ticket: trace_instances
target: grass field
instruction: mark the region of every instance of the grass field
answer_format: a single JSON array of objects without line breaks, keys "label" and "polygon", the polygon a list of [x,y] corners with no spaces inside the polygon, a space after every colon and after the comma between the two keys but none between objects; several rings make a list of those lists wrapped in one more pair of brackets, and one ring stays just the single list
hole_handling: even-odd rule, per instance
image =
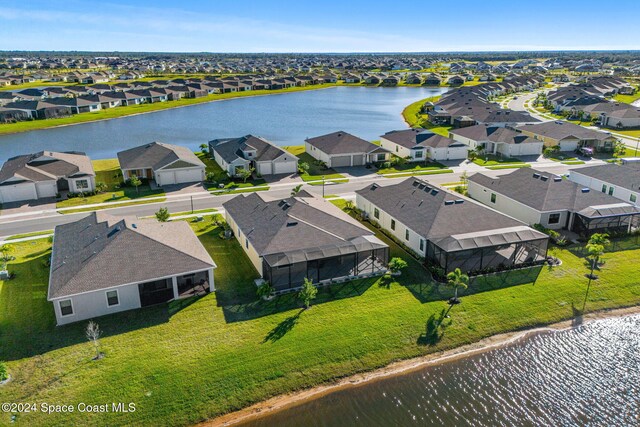
[{"label": "grass field", "polygon": [[[91,361],[92,351],[83,334],[85,322],[56,328],[52,307],[46,300],[48,269],[43,263],[51,252],[47,239],[16,244],[16,259],[8,266],[17,278],[0,283],[0,321],[2,336],[0,359],[6,360],[13,380],[0,389],[0,401],[67,404],[117,402],[136,403],[135,413],[86,414],[50,414],[34,413],[17,415],[17,425],[142,425],[165,426],[188,425],[284,393],[386,365],[392,361],[414,357],[474,342],[490,335],[553,323],[580,314],[584,303],[587,311],[640,304],[640,288],[635,274],[640,257],[637,239],[617,242],[587,296],[586,264],[580,247],[550,250],[563,261],[562,267],[533,269],[476,279],[462,295],[462,304],[453,308],[450,319],[441,319],[452,290],[431,281],[426,271],[391,242],[391,256],[403,255],[410,265],[394,283],[369,278],[321,289],[312,308],[303,312],[294,295],[285,295],[268,302],[257,300],[252,280],[258,276],[235,240],[226,241],[219,238],[220,230],[209,221],[190,223],[218,265],[215,275],[217,293],[97,319],[103,333],[101,342],[104,360]],[[0,424],[9,425],[11,413],[0,414]],[[434,322],[442,320],[444,325],[433,333]]]},{"label": "grass field", "polygon": [[523,164],[524,162],[517,158],[511,158],[501,157],[493,155],[480,155],[473,160],[473,163],[484,167],[501,165],[510,164]]},{"label": "grass field", "polygon": [[435,103],[439,100],[441,96],[435,96],[420,100],[408,105],[402,112],[402,115],[405,121],[411,127],[424,127],[425,123],[427,120],[427,115],[419,113],[422,107],[426,102],[431,102]]},{"label": "grass field", "polygon": [[[93,196],[83,197],[78,197],[62,200],[56,203],[56,208],[65,208],[92,204],[131,200],[162,196],[165,192],[161,189],[155,190],[151,190],[148,185],[140,185],[137,190],[133,187],[129,187],[119,188],[122,180],[119,164],[117,159],[103,159],[93,161],[94,170],[96,174],[96,183],[101,182],[105,183],[108,187],[107,191]],[[156,202],[161,201],[164,199],[155,199],[148,202]],[[143,201],[138,202],[143,203]]]},{"label": "grass field", "polygon": [[382,168],[377,171],[378,174],[400,173],[407,172],[414,173],[412,172],[431,171],[435,171],[445,169],[445,166],[439,163],[435,162],[424,163],[410,162],[405,163],[396,165],[389,168]]}]

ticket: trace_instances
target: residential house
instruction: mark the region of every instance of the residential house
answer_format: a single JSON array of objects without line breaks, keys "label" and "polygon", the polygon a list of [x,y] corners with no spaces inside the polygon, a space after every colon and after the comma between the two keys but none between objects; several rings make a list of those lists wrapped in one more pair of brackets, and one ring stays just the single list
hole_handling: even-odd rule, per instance
[{"label": "residential house", "polygon": [[447,84],[450,86],[460,86],[464,84],[465,83],[465,79],[463,77],[456,75],[454,75],[447,80]]},{"label": "residential house", "polygon": [[523,223],[460,195],[417,178],[409,178],[399,183],[387,186],[371,185],[356,192],[356,206],[367,214],[370,220],[381,227],[396,240],[423,259],[437,277],[441,279],[449,272],[457,268],[469,274],[540,264],[546,259],[548,236],[530,228]]},{"label": "residential house", "polygon": [[64,152],[42,151],[36,153],[17,156],[6,161],[0,170],[0,203],[6,203],[19,201],[32,200],[55,197],[59,193],[66,191],[74,193],[95,191],[95,173],[91,161],[84,153],[76,152]]},{"label": "residential house", "polygon": [[189,149],[185,147],[158,142],[153,142],[123,151],[117,153],[124,180],[128,180],[133,175],[150,181],[154,180],[158,186],[196,182],[204,181],[205,177],[205,164]]},{"label": "residential house", "polygon": [[563,121],[550,121],[537,124],[527,124],[519,126],[516,129],[526,135],[542,141],[546,147],[560,146],[560,151],[567,152],[573,151],[581,147],[587,147],[599,152],[612,152],[617,139],[613,135]]},{"label": "residential house", "polygon": [[237,176],[240,170],[253,168],[260,176],[284,174],[293,174],[297,172],[298,158],[263,138],[251,135],[240,137],[215,139],[209,142],[209,151],[216,162],[231,176]]},{"label": "residential house", "polygon": [[617,233],[630,231],[632,227],[637,227],[640,220],[640,209],[628,203],[623,202],[611,196],[548,173],[528,168],[522,168],[498,177],[491,177],[478,172],[468,178],[468,193],[470,197],[505,214],[531,225],[540,224],[546,228],[569,230],[585,237],[597,232]]},{"label": "residential house", "polygon": [[502,127],[482,124],[472,126],[459,129],[454,129],[449,132],[449,136],[456,141],[463,143],[470,149],[482,148],[483,153],[507,157],[514,157],[534,155],[538,156],[542,153],[543,147],[543,142],[508,127]]},{"label": "residential house", "polygon": [[636,162],[626,162],[620,165],[616,164],[609,164],[593,166],[570,170],[568,178],[579,185],[587,187],[598,192],[605,193],[618,199],[640,207],[640,163]]},{"label": "residential house", "polygon": [[397,156],[415,162],[430,160],[436,161],[445,160],[457,160],[466,159],[468,154],[468,147],[464,144],[447,137],[437,134],[425,129],[417,128],[390,131],[380,137],[380,146]]},{"label": "residential house", "polygon": [[389,151],[377,145],[348,133],[343,131],[340,131],[312,138],[305,139],[305,151],[314,158],[323,162],[329,167],[333,168],[338,167],[363,166],[370,163],[387,161],[390,157]]},{"label": "residential house", "polygon": [[307,277],[315,284],[324,284],[338,281],[384,274],[389,258],[389,248],[370,230],[328,201],[311,195],[303,190],[297,196],[278,200],[259,193],[237,196],[223,204],[227,221],[236,238],[260,276],[278,291],[286,291],[299,288]]},{"label": "residential house", "polygon": [[95,212],[75,222],[56,226],[54,232],[47,300],[52,302],[58,326],[105,315],[162,303],[216,290],[213,282],[216,265],[186,221],[160,222],[155,220],[112,216],[102,212]]}]

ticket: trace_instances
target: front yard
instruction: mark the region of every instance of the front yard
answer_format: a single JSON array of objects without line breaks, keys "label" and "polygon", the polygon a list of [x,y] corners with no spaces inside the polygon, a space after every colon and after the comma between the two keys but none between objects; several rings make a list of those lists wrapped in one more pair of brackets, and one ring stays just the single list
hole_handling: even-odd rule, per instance
[{"label": "front yard", "polygon": [[513,158],[490,155],[481,154],[476,157],[473,161],[475,164],[486,167],[491,166],[496,166],[510,164],[524,164],[524,162],[518,158]]},{"label": "front yard", "polygon": [[429,172],[432,173],[448,173],[452,172],[451,170],[446,168],[443,164],[436,162],[407,162],[399,164],[389,166],[391,167],[378,169],[377,174],[390,174],[401,173],[416,174]]},{"label": "front yard", "polygon": [[[133,187],[121,187],[122,177],[117,159],[103,159],[92,161],[96,175],[96,184],[101,182],[107,185],[107,191],[92,196],[82,197],[76,197],[63,200],[56,203],[56,208],[63,208],[102,203],[140,199],[151,197],[160,197],[164,195],[164,191],[161,189],[151,190],[148,185],[140,185],[137,190]],[[164,200],[164,198],[151,200],[148,202],[156,202]]]},{"label": "front yard", "polygon": [[213,174],[215,182],[210,182],[208,179],[204,184],[208,191],[214,191],[223,192],[226,194],[253,190],[256,186],[255,191],[263,191],[269,189],[264,179],[257,177],[250,178],[245,182],[241,179],[230,179],[226,172],[212,159],[208,153],[198,152],[195,155],[205,164],[205,173],[208,175]]},{"label": "front yard", "polygon": [[[326,168],[318,163],[317,160],[305,152],[305,147],[302,145],[298,146],[287,146],[281,147],[299,158],[301,162],[307,163],[309,166],[309,171],[299,175],[304,182],[317,181],[322,181],[324,176],[325,181],[338,182],[348,182],[348,179],[343,175],[330,168]],[[311,184],[314,185],[321,185],[322,183]]]},{"label": "front yard", "polygon": [[[50,254],[50,245],[46,239],[15,244],[17,259],[9,264],[17,278],[0,283],[1,360],[6,360],[13,381],[0,388],[0,401],[60,404],[119,402],[134,402],[137,411],[126,413],[17,414],[16,425],[140,425],[171,426],[188,425],[238,409],[266,398],[386,365],[391,362],[467,344],[498,333],[544,325],[580,315],[587,293],[586,267],[581,251],[573,247],[550,250],[564,262],[561,267],[529,270],[475,279],[467,290],[462,292],[462,303],[451,310],[451,319],[442,318],[451,289],[432,282],[423,267],[391,242],[391,256],[403,256],[410,264],[395,283],[375,279],[359,280],[321,289],[311,309],[303,311],[292,293],[267,302],[256,300],[253,279],[258,276],[236,240],[221,240],[220,229],[208,219],[191,225],[218,265],[215,275],[217,293],[96,319],[103,331],[101,342],[104,359],[92,362],[92,350],[83,333],[86,322],[56,328],[51,304],[46,301],[48,269],[44,263]],[[636,277],[640,248],[636,239],[626,239],[628,250],[608,253],[598,281],[592,284],[586,299],[586,311],[640,304],[640,290]],[[11,413],[0,414],[1,425],[11,424]],[[434,321],[443,321],[444,328],[431,333]]]}]

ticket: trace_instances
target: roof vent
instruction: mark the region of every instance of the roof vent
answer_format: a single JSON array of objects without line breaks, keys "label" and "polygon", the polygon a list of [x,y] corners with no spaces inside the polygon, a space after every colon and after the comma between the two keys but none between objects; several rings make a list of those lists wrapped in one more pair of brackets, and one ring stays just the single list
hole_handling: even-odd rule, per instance
[{"label": "roof vent", "polygon": [[436,195],[440,192],[436,189],[434,189],[431,191],[431,195],[435,196]]},{"label": "roof vent", "polygon": [[582,193],[586,193],[590,192],[590,189],[588,188],[582,188],[581,191]]},{"label": "roof vent", "polygon": [[542,181],[547,181],[548,179],[548,177],[546,176],[541,176],[540,179]]},{"label": "roof vent", "polygon": [[133,229],[137,229],[137,224],[133,223],[132,226]]},{"label": "roof vent", "polygon": [[446,205],[452,205],[456,202],[453,200],[445,200],[444,203]]},{"label": "roof vent", "polygon": [[289,227],[297,225],[299,223],[296,221],[290,221],[288,222],[287,222],[286,226]]},{"label": "roof vent", "polygon": [[456,199],[455,202],[455,204],[461,204],[465,201],[461,199],[460,199]]},{"label": "roof vent", "polygon": [[418,188],[422,190],[424,190],[426,187],[426,185],[421,183],[419,183]]},{"label": "roof vent", "polygon": [[562,177],[558,176],[557,176],[553,178],[554,182],[560,182],[562,181]]},{"label": "roof vent", "polygon": [[374,190],[378,188],[379,186],[379,185],[375,183],[371,185],[371,190]]},{"label": "roof vent", "polygon": [[418,181],[415,181],[411,184],[415,187],[418,187],[419,186],[419,182]]}]

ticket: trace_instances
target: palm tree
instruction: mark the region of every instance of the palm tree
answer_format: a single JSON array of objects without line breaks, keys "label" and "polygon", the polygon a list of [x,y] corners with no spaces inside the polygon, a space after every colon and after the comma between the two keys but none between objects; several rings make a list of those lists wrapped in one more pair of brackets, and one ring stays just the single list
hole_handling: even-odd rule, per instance
[{"label": "palm tree", "polygon": [[458,267],[455,270],[447,274],[447,278],[448,280],[447,285],[454,288],[455,294],[454,298],[450,300],[453,304],[459,302],[458,297],[458,287],[465,289],[468,287],[469,279],[468,275],[464,274]]},{"label": "palm tree", "polygon": [[1,246],[0,247],[0,253],[2,253],[5,262],[9,262],[10,254],[14,252],[15,248],[12,244],[6,243]]},{"label": "palm tree", "polygon": [[290,192],[291,197],[295,197],[301,190],[302,188],[302,184],[300,184],[293,188],[292,187],[291,194]]},{"label": "palm tree", "polygon": [[586,248],[587,248],[589,258],[591,259],[591,268],[590,279],[594,278],[593,272],[597,264],[599,259],[604,253],[604,245],[598,244],[587,244]]}]

